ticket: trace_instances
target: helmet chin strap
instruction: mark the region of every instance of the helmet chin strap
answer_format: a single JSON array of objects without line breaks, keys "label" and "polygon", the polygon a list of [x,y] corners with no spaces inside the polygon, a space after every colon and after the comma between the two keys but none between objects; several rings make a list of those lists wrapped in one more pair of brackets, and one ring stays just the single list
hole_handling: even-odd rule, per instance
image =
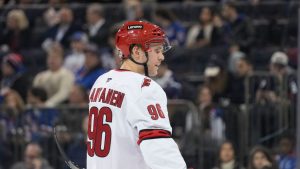
[{"label": "helmet chin strap", "polygon": [[135,61],[131,55],[130,54],[129,59],[135,63],[136,64],[144,66],[144,68],[145,76],[149,76],[148,68],[147,63],[149,59],[148,54],[148,52],[145,52],[145,55],[147,60],[143,63],[142,63]]}]

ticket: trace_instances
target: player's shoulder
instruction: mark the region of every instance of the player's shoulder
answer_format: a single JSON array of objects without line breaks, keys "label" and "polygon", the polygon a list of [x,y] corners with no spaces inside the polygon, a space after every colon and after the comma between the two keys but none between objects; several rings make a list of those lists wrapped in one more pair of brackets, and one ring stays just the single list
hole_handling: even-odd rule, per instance
[{"label": "player's shoulder", "polygon": [[138,89],[141,89],[146,88],[144,89],[151,88],[160,88],[160,87],[154,80],[149,77],[135,72],[123,70],[114,70],[114,72],[123,72],[123,75],[121,76],[126,83],[131,84],[131,86],[133,86]]},{"label": "player's shoulder", "polygon": [[130,85],[135,87],[139,85],[139,84],[146,76],[140,74],[129,70],[121,69],[114,69],[108,72],[108,74],[112,77],[114,77],[118,82],[118,83],[122,84],[122,83],[126,84],[130,84]]},{"label": "player's shoulder", "polygon": [[109,82],[113,83],[117,87],[125,89],[137,94],[143,92],[149,92],[153,91],[160,92],[164,90],[152,79],[144,75],[134,72],[128,70],[118,69],[113,69],[99,77],[100,78],[96,81],[100,81],[98,83],[104,82]]},{"label": "player's shoulder", "polygon": [[121,88],[129,90],[128,89],[128,88],[133,89],[137,88],[141,82],[143,78],[143,76],[137,73],[131,71],[120,69],[113,69],[103,74],[99,77],[98,78],[95,83],[102,86],[102,85],[106,84],[112,86]]},{"label": "player's shoulder", "polygon": [[148,77],[144,76],[142,80],[141,87],[141,88],[146,90],[148,89],[152,90],[150,89],[155,90],[163,90],[159,84],[155,81],[152,79]]}]

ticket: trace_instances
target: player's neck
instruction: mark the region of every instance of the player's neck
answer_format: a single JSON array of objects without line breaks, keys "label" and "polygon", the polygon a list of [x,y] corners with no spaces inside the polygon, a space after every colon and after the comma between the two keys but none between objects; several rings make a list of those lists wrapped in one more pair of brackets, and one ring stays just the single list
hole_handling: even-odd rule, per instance
[{"label": "player's neck", "polygon": [[132,61],[126,60],[128,61],[123,61],[125,62],[121,65],[120,69],[130,70],[130,71],[138,73],[144,75],[144,67],[142,65],[138,65],[132,62]]}]

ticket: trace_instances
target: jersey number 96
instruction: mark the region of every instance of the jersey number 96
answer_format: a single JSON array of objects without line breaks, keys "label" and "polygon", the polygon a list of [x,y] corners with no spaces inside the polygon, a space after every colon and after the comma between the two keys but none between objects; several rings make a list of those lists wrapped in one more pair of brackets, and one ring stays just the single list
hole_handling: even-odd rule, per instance
[{"label": "jersey number 96", "polygon": [[107,124],[104,123],[104,115],[105,117],[105,122],[112,122],[112,112],[110,108],[108,107],[102,107],[100,110],[96,107],[92,107],[89,112],[88,129],[88,134],[87,151],[89,156],[93,157],[95,153],[98,157],[105,157],[109,154],[110,150],[111,140],[111,127]]},{"label": "jersey number 96", "polygon": [[165,118],[165,116],[160,105],[161,104],[157,104],[155,105],[148,105],[147,108],[148,112],[151,116],[151,119],[154,120],[158,120],[160,118]]}]

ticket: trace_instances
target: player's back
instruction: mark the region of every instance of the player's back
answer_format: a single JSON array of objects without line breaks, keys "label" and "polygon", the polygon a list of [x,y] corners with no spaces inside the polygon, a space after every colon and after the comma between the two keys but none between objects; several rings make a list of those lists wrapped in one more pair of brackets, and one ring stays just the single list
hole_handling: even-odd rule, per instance
[{"label": "player's back", "polygon": [[[121,70],[111,70],[97,79],[90,92],[89,117],[88,139],[87,146],[88,151],[87,160],[87,169],[146,169],[148,168],[144,160],[138,144],[139,132],[132,124],[134,121],[138,120],[135,116],[136,111],[140,111],[134,107],[137,107],[136,102],[140,97],[142,89],[143,88],[150,84],[150,79],[142,75],[133,72]],[[154,83],[154,87],[158,84]]]}]

